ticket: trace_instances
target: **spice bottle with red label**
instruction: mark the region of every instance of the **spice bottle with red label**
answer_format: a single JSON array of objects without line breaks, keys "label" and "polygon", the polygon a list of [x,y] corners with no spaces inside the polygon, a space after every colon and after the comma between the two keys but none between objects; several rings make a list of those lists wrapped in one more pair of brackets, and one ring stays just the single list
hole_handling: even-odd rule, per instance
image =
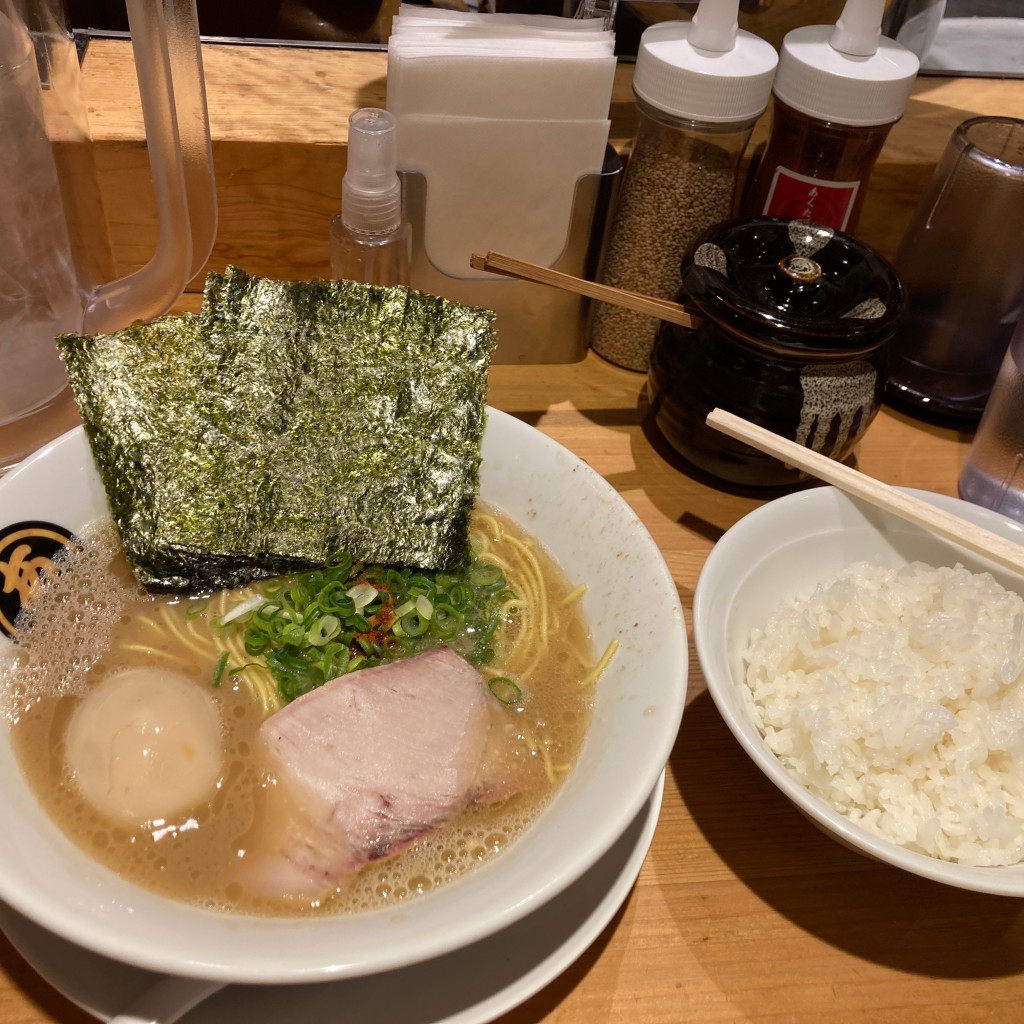
[{"label": "spice bottle with red label", "polygon": [[920,64],[914,52],[880,34],[885,0],[848,0],[835,26],[806,26],[791,31],[784,37],[772,93],[772,125],[767,145],[745,194],[741,210],[750,215],[764,214],[813,221],[847,233],[854,233],[866,192],[867,180],[892,126],[902,115]]}]

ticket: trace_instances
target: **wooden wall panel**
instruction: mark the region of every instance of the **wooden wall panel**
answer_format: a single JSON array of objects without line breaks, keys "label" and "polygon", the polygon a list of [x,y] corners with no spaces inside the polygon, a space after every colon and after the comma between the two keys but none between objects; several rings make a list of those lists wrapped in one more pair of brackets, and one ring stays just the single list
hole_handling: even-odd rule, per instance
[{"label": "wooden wall panel", "polygon": [[[328,272],[328,221],[338,208],[345,157],[348,112],[362,105],[386,105],[386,54],[380,51],[348,51],[206,44],[204,58],[219,206],[219,229],[210,267],[234,263],[256,273],[278,272],[285,265],[296,278]],[[1024,80],[920,77],[904,118],[893,127],[874,172],[858,235],[885,255],[893,254],[951,132],[963,119],[980,114],[1007,114],[1024,118]],[[155,224],[130,45],[118,39],[92,43],[85,62],[86,95],[93,141],[97,192],[105,212],[113,265],[122,273],[146,261],[155,241]],[[612,143],[627,151],[633,133],[635,114],[631,89],[632,65],[619,66],[611,105]],[[756,126],[748,152],[754,153],[768,134],[769,114]],[[201,288],[201,277],[189,287]]]}]

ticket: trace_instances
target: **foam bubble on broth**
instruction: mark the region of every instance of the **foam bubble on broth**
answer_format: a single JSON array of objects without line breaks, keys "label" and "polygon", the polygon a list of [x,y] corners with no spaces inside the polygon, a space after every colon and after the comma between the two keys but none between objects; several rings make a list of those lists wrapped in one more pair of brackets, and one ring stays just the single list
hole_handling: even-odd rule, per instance
[{"label": "foam bubble on broth", "polygon": [[354,880],[349,889],[337,899],[350,911],[367,910],[439,887],[498,854],[520,836],[535,819],[535,809],[526,804],[507,809],[500,817],[485,808],[440,828],[416,844],[399,858],[368,866]]},{"label": "foam bubble on broth", "polygon": [[[113,630],[133,601],[145,600],[146,595],[135,582],[123,557],[120,540],[111,520],[96,522],[79,533],[80,545],[60,551],[52,561],[53,569],[42,586],[37,587],[15,624],[20,633],[32,633],[32,645],[11,644],[0,661],[0,689],[3,713],[8,720],[16,723],[29,705],[41,698],[82,694],[88,671],[105,655]],[[86,575],[96,584],[82,589],[77,582]]]}]

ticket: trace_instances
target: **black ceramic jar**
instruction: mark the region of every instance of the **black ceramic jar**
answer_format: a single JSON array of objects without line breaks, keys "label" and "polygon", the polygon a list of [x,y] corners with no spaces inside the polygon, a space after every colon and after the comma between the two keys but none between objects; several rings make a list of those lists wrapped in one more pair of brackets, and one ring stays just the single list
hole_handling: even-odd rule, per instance
[{"label": "black ceramic jar", "polygon": [[680,300],[705,320],[696,330],[664,322],[655,341],[647,384],[655,424],[668,441],[689,463],[718,478],[738,485],[775,487],[798,482],[801,472],[705,425],[708,412],[718,406],[839,461],[850,455],[880,407],[888,362],[888,345],[904,306],[904,292],[891,266],[871,248],[833,229],[805,221],[763,217],[733,220],[714,226],[697,240],[683,264]]}]

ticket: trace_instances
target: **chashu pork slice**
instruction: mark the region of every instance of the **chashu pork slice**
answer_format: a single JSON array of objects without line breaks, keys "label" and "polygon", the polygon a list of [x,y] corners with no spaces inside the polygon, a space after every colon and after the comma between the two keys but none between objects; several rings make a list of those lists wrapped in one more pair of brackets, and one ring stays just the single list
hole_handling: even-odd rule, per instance
[{"label": "chashu pork slice", "polygon": [[489,747],[504,730],[478,670],[448,648],[440,648],[413,657],[343,676],[296,700],[263,723],[260,731],[271,758],[271,771],[277,782],[267,839],[258,858],[259,884],[263,890],[286,896],[310,897],[334,888],[340,879],[370,862],[396,854],[420,836],[461,812],[477,799],[492,799],[509,794],[488,781]]}]

